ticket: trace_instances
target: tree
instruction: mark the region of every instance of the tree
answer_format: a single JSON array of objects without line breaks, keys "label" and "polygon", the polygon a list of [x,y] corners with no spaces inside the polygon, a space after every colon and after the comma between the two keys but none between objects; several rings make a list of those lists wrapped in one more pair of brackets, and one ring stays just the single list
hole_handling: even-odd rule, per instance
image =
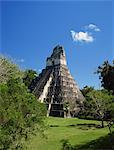
[{"label": "tree", "polygon": [[31,69],[27,70],[24,72],[24,74],[23,81],[28,88],[30,88],[31,82],[32,84],[33,78],[34,80],[37,75],[38,75],[37,72]]},{"label": "tree", "polygon": [[0,149],[20,149],[21,147],[21,143],[28,138],[30,134],[34,134],[38,129],[39,133],[42,129],[43,131],[44,123],[44,119],[46,115],[46,109],[44,105],[38,102],[34,95],[30,93],[28,89],[23,82],[22,77],[23,79],[23,71],[21,71],[17,65],[11,60],[3,56],[0,56]]},{"label": "tree", "polygon": [[3,56],[0,56],[0,83],[6,83],[9,79],[14,78],[22,77],[23,75],[23,73],[19,68],[12,60],[7,58]]},{"label": "tree", "polygon": [[101,79],[102,88],[103,87],[109,91],[112,90],[114,95],[114,61],[113,59],[113,64],[112,65],[108,63],[110,62],[106,61],[105,61],[102,65],[98,67],[97,74],[99,74],[99,78]]},{"label": "tree", "polygon": [[91,112],[90,108],[91,106],[90,107],[91,100],[89,96],[87,95],[90,93],[94,90],[94,87],[85,86],[82,90],[81,88],[81,91],[82,93],[85,98],[84,102],[83,103],[83,108],[79,113],[79,117],[82,118],[86,118],[90,119],[93,118],[94,120],[94,117],[92,113]]},{"label": "tree", "polygon": [[40,131],[43,130],[44,124],[44,118],[46,114],[46,110],[45,106],[37,101],[33,94],[29,93],[29,92],[27,88],[22,81],[22,80],[18,78],[19,79],[11,79],[5,84],[0,84],[0,129],[0,148],[1,150],[14,149],[18,149],[22,148],[22,144],[24,140],[25,140],[32,134],[36,132],[36,130]]},{"label": "tree", "polygon": [[88,93],[94,90],[94,87],[90,87],[86,85],[82,90],[81,88],[81,91],[84,97],[86,97]]},{"label": "tree", "polygon": [[91,110],[89,110],[94,116],[102,121],[101,127],[104,127],[104,119],[109,119],[105,117],[107,116],[106,115],[112,111],[112,104],[113,98],[114,98],[112,94],[105,90],[94,90],[89,93],[88,94],[89,100],[90,98],[89,104],[88,102],[89,108]]},{"label": "tree", "polygon": [[69,114],[70,105],[69,102],[65,102],[63,106],[64,108],[63,107],[64,111],[64,117],[66,117],[67,118]]}]

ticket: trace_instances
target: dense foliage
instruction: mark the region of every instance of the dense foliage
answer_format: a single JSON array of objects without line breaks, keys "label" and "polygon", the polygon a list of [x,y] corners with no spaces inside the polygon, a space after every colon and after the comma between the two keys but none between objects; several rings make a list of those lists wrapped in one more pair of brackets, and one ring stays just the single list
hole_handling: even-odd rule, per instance
[{"label": "dense foliage", "polygon": [[6,83],[9,79],[14,78],[19,78],[17,77],[22,78],[23,74],[23,73],[19,68],[13,61],[13,60],[5,58],[7,57],[1,56],[0,56],[0,83]]},{"label": "dense foliage", "polygon": [[26,70],[24,73],[23,81],[28,88],[30,88],[30,86],[32,82],[33,79],[37,76],[37,72],[31,69],[30,70]]},{"label": "dense foliage", "polygon": [[108,90],[110,91],[111,89],[113,92],[114,95],[114,60],[112,65],[108,63],[110,62],[106,61],[102,64],[102,65],[98,67],[97,73],[99,74],[99,78],[101,79],[102,88],[103,87]]},{"label": "dense foliage", "polygon": [[86,97],[88,93],[94,90],[94,87],[85,86],[81,91],[84,97]]},{"label": "dense foliage", "polygon": [[92,115],[96,118],[100,119],[102,122],[102,127],[104,127],[103,121],[105,120],[103,119],[109,119],[111,116],[111,114],[110,114],[113,108],[112,109],[112,104],[113,98],[112,94],[111,94],[105,90],[93,90],[92,92],[88,93],[88,96],[87,94],[89,101],[90,99],[89,104],[89,108],[88,112],[89,110],[91,114]]},{"label": "dense foliage", "polygon": [[101,90],[95,90],[94,88],[90,87],[86,87],[88,86],[84,87],[84,89],[82,89],[82,93],[84,94],[85,98],[84,104],[84,108],[80,115],[81,117],[84,116],[82,117],[87,118],[100,119],[102,122],[102,127],[104,127],[103,121],[106,120],[108,120],[112,118],[113,114],[113,101],[114,97],[111,92],[107,92],[109,91],[103,89]]},{"label": "dense foliage", "polygon": [[18,70],[19,72],[21,71],[17,69],[19,68],[11,62],[5,58],[5,62],[7,62],[7,66],[2,64],[3,69],[6,69],[7,74],[2,74],[4,73],[0,72],[4,78],[0,84],[0,149],[6,150],[11,149],[21,149],[23,145],[23,142],[31,136],[28,135],[35,134],[36,130],[40,132],[44,129],[44,119],[46,114],[46,110],[45,106],[37,101],[34,95],[30,93],[28,89],[23,82],[22,77],[23,76],[18,76]]}]

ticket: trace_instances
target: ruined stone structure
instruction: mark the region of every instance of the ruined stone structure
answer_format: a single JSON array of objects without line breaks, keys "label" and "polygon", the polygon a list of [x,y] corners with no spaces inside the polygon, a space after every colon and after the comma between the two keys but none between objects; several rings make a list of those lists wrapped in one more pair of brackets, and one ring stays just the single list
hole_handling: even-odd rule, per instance
[{"label": "ruined stone structure", "polygon": [[47,107],[47,115],[53,116],[57,116],[64,117],[64,109],[65,103],[69,104],[69,107],[67,108],[69,113],[67,114],[72,115],[77,115],[83,106],[83,102],[84,98],[79,89],[77,85],[71,75],[67,67],[66,59],[65,54],[64,48],[61,46],[56,46],[53,50],[53,52],[51,56],[47,58],[46,63],[46,68],[42,70],[42,71],[36,79],[32,81],[31,88],[32,90],[38,99],[40,101],[46,103]]}]

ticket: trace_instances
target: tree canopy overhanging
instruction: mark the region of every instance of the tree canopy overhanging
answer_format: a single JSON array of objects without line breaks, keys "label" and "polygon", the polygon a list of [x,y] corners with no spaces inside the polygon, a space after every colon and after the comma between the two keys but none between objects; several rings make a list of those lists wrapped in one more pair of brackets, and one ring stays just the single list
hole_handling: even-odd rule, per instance
[{"label": "tree canopy overhanging", "polygon": [[2,57],[3,58],[0,58],[1,65],[0,76],[2,76],[0,83],[0,148],[1,150],[14,149],[21,149],[23,146],[23,142],[30,137],[31,134],[35,134],[36,131],[40,132],[43,131],[45,124],[44,126],[44,121],[46,114],[46,109],[44,105],[44,104],[39,103],[33,94],[29,92],[28,88],[27,88],[23,82],[22,76],[23,72],[20,71],[16,65],[11,62],[11,61],[7,59]]}]

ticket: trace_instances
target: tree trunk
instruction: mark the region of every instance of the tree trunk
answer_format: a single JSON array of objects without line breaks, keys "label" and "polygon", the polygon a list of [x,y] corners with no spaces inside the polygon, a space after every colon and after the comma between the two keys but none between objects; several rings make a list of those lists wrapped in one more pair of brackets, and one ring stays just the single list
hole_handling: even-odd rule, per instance
[{"label": "tree trunk", "polygon": [[110,134],[112,134],[112,132],[111,128],[113,124],[111,119],[108,123],[107,121],[108,125],[108,126]]},{"label": "tree trunk", "polygon": [[104,128],[104,120],[102,118],[101,122],[102,120],[101,127]]},{"label": "tree trunk", "polygon": [[110,134],[112,134],[111,126],[110,125],[108,126]]}]

